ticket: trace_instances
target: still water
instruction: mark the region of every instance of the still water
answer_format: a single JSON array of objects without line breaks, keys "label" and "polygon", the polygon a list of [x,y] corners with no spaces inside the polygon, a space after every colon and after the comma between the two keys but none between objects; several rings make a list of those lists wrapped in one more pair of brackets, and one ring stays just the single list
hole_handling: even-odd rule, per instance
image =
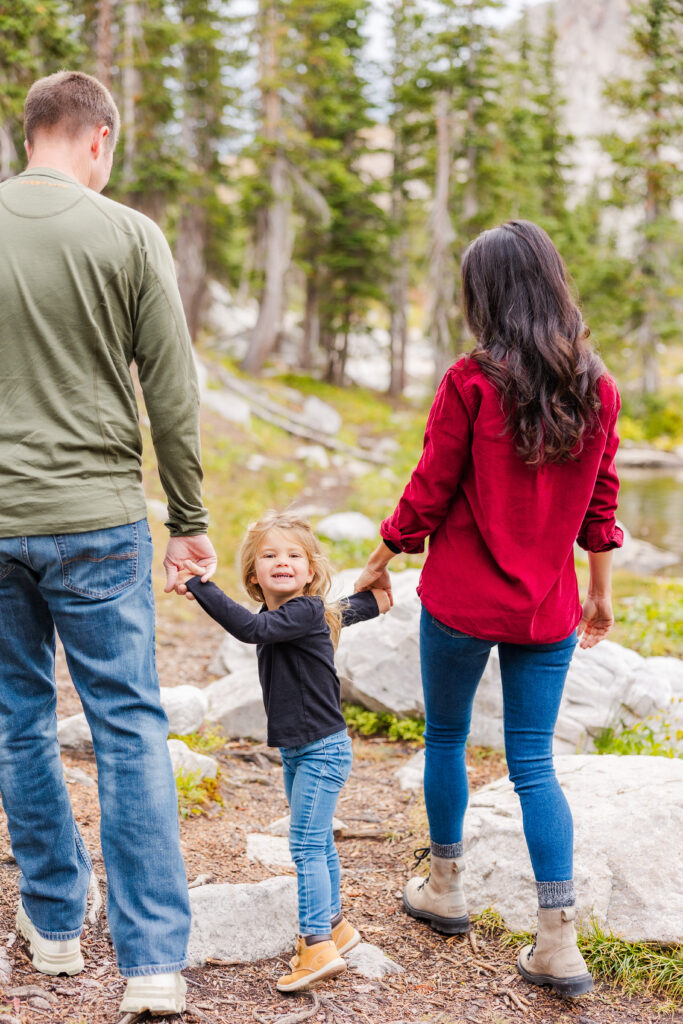
[{"label": "still water", "polygon": [[660,470],[621,470],[618,518],[624,523],[633,536],[647,541],[677,554],[679,558],[679,563],[664,571],[664,575],[683,576],[683,472],[666,475]]}]

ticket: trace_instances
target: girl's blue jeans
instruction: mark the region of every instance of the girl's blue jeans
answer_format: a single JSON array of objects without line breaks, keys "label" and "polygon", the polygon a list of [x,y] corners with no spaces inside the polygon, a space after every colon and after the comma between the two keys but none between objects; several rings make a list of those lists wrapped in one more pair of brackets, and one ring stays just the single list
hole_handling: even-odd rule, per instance
[{"label": "girl's blue jeans", "polygon": [[[511,780],[521,802],[524,832],[537,883],[573,879],[573,824],[570,808],[555,775],[552,753],[553,734],[569,664],[576,644],[576,633],[557,643],[533,645],[498,644],[503,694],[505,751]],[[475,694],[494,643],[463,634],[439,622],[423,608],[420,637],[421,666],[426,712],[426,757],[424,787],[431,842],[446,846],[462,843],[464,815],[468,801],[468,782],[465,764],[465,752]]]},{"label": "girl's blue jeans", "polygon": [[161,705],[154,649],[154,604],[151,579],[152,543],[146,519],[136,523],[76,534],[0,538],[0,789],[14,853],[21,870],[20,891],[25,911],[40,935],[51,940],[71,939],[81,934],[92,864],[75,823],[63,771],[57,735],[57,696],[54,677],[55,631],[62,640],[70,672],[91,729],[98,772],[102,850],[107,876],[107,916],[121,973],[126,977],[172,972],[183,968],[191,921],[186,877],[180,849],[176,790],[167,744],[168,721]]},{"label": "girl's blue jeans", "polygon": [[281,748],[285,790],[291,813],[289,840],[291,853],[297,870],[300,935],[327,935],[331,929],[331,919],[338,915],[341,909],[340,882],[340,865],[333,834],[333,818],[338,796],[350,773],[352,762],[352,746],[347,731],[343,731],[299,747]]}]

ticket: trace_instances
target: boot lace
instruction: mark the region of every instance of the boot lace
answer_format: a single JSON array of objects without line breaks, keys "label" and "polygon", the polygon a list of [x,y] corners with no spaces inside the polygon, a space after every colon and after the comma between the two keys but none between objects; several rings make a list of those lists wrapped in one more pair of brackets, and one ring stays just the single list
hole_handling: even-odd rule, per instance
[{"label": "boot lace", "polygon": [[[430,847],[426,847],[422,848],[419,848],[413,851],[415,862],[415,867],[418,867],[430,854]],[[429,874],[418,886],[418,891],[420,891],[429,883]]]}]

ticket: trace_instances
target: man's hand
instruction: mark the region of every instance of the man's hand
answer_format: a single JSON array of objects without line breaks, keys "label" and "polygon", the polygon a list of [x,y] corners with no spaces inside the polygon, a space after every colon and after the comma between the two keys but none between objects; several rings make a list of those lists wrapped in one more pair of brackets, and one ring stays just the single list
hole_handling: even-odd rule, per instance
[{"label": "man's hand", "polygon": [[166,584],[163,592],[168,593],[174,590],[179,594],[184,595],[188,591],[179,574],[188,567],[184,564],[189,561],[194,564],[201,574],[201,579],[204,583],[213,576],[217,567],[217,555],[207,534],[192,536],[171,537],[169,541],[163,563],[166,573]]},{"label": "man's hand", "polygon": [[580,648],[587,649],[593,647],[606,637],[614,625],[614,618],[610,596],[598,597],[592,597],[588,595],[583,604],[583,614],[577,630],[580,641]]}]

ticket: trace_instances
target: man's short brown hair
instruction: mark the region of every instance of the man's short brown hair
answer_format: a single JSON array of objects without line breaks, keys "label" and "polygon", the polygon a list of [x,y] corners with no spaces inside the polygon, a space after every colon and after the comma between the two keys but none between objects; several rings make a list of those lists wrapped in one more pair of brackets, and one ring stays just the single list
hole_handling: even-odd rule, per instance
[{"label": "man's short brown hair", "polygon": [[117,107],[108,89],[94,77],[79,71],[62,71],[40,79],[33,84],[28,93],[24,110],[24,124],[25,136],[29,144],[33,145],[36,131],[58,127],[74,138],[86,129],[106,126],[110,129],[107,144],[110,149],[114,147],[119,133],[120,119]]}]

